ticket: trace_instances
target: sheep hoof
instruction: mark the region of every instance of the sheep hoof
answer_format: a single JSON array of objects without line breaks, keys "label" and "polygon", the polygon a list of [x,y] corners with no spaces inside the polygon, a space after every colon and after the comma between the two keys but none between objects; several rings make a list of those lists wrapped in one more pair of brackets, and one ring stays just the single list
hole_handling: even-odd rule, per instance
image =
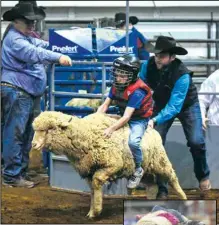
[{"label": "sheep hoof", "polygon": [[90,210],[86,216],[87,217],[90,219],[93,219],[95,217],[94,212]]},{"label": "sheep hoof", "polygon": [[98,211],[96,212],[92,210],[93,211],[90,210],[87,215],[88,218],[91,219],[92,219],[98,216],[101,212],[102,211]]}]

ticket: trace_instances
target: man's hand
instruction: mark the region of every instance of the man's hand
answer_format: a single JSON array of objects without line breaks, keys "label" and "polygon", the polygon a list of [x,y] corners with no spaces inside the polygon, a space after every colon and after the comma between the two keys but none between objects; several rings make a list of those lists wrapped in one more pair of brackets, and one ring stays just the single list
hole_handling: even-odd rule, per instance
[{"label": "man's hand", "polygon": [[114,131],[115,130],[110,127],[108,128],[104,131],[105,138],[106,137],[110,138],[112,134]]},{"label": "man's hand", "polygon": [[203,120],[202,125],[203,129],[206,130],[207,129],[207,125],[209,124],[207,124],[209,120],[206,116]]},{"label": "man's hand", "polygon": [[150,119],[148,123],[148,126],[152,128],[154,128],[154,120],[152,119]]},{"label": "man's hand", "polygon": [[59,63],[64,66],[72,66],[72,61],[70,57],[66,55],[62,55],[59,59]]}]

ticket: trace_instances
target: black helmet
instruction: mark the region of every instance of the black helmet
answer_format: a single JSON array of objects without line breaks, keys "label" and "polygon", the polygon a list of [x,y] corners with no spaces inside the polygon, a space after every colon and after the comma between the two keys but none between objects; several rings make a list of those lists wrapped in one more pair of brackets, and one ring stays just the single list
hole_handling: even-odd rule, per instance
[{"label": "black helmet", "polygon": [[[114,86],[118,89],[125,89],[129,84],[133,83],[138,79],[138,75],[140,68],[140,62],[139,58],[131,54],[126,54],[114,60],[113,65],[113,67],[111,71],[111,74],[113,82],[113,86]],[[126,81],[122,83],[118,81],[118,76],[126,78],[127,77]]]}]

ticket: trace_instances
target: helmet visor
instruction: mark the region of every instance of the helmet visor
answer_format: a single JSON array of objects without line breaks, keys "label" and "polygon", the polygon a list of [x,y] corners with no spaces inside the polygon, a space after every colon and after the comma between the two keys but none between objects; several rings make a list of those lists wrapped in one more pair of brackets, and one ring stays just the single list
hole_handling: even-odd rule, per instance
[{"label": "helmet visor", "polygon": [[117,68],[115,67],[114,66],[111,70],[111,73],[110,73],[112,81],[114,87],[118,89],[124,89],[131,83],[133,75],[133,72],[130,72],[126,70]]}]

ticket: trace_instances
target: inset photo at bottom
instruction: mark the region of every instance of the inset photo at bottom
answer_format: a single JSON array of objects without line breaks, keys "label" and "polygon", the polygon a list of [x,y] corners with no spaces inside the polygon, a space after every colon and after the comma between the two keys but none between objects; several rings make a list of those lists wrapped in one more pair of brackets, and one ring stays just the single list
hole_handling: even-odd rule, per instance
[{"label": "inset photo at bottom", "polygon": [[184,201],[176,200],[161,201],[139,200],[124,200],[124,225],[217,225],[216,216],[216,200],[188,200]]}]

